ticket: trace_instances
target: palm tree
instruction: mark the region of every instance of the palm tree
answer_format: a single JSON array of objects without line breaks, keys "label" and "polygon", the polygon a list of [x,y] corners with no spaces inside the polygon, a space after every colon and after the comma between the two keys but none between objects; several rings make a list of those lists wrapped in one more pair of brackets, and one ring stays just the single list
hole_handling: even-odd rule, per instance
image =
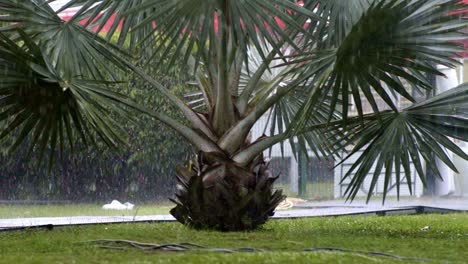
[{"label": "palm tree", "polygon": [[[464,158],[468,157],[450,138],[468,141],[468,87],[464,85],[417,104],[407,86],[418,92],[434,90],[427,75],[443,75],[436,66],[457,67],[456,53],[463,49],[453,41],[464,37],[460,31],[468,25],[454,12],[468,8],[457,0],[307,0],[203,0],[72,0],[60,10],[54,12],[44,0],[19,1],[0,0],[0,20],[7,24],[0,31],[0,119],[5,124],[0,137],[13,136],[12,151],[29,137],[30,149],[50,150],[50,162],[53,162],[54,153],[79,139],[85,143],[100,139],[112,147],[124,143],[123,132],[109,115],[116,112],[131,119],[133,110],[142,111],[181,134],[199,153],[188,165],[177,168],[179,186],[171,213],[179,222],[198,228],[204,227],[226,230],[254,229],[265,222],[284,197],[273,185],[276,178],[269,171],[263,152],[277,143],[289,141],[296,154],[310,149],[320,157],[332,157],[344,160],[360,150],[365,149],[346,176],[352,179],[346,194],[352,199],[374,164],[370,195],[381,172],[385,169],[385,195],[394,176],[398,186],[404,177],[411,187],[410,162],[414,163],[420,177],[424,180],[424,163],[438,173],[431,160],[434,155],[456,170],[445,152],[445,148]],[[131,72],[179,109],[187,121],[182,123],[152,106],[143,106],[118,93],[125,72]],[[149,74],[151,68],[164,73],[177,62],[182,62],[194,77],[195,91],[182,99]],[[274,127],[269,134],[257,139],[251,137],[251,129],[258,120],[268,112]],[[70,21],[62,21],[57,14],[64,9],[82,6]],[[398,109],[393,98],[397,94],[415,103],[406,109]],[[347,109],[352,100],[359,114],[353,117]],[[372,107],[373,113],[364,113],[362,104],[365,99]],[[108,32],[97,34],[107,23],[112,23]],[[377,100],[384,101],[388,108],[379,108]],[[337,154],[350,149],[344,158]]]}]

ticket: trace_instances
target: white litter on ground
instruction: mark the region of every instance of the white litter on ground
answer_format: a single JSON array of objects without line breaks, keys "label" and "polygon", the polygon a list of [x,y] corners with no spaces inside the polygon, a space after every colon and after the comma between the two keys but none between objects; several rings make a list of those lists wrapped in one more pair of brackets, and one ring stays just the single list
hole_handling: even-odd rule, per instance
[{"label": "white litter on ground", "polygon": [[276,210],[287,210],[293,208],[295,205],[307,202],[307,201],[302,199],[290,197],[288,197],[276,207]]},{"label": "white litter on ground", "polygon": [[110,204],[104,204],[102,208],[106,210],[131,210],[134,208],[134,204],[127,202],[123,204],[117,200],[113,200]]}]

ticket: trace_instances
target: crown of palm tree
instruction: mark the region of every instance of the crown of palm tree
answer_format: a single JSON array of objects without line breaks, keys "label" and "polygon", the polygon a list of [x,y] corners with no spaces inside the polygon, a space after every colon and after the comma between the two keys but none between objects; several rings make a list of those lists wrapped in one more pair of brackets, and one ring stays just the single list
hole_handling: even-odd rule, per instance
[{"label": "crown of palm tree", "polygon": [[[407,86],[418,92],[434,90],[426,75],[443,75],[436,66],[457,67],[457,53],[465,50],[454,41],[464,38],[467,24],[460,13],[468,7],[457,0],[354,0],[305,0],[299,4],[292,0],[101,0],[71,0],[56,12],[43,0],[20,1],[0,0],[0,21],[5,22],[0,34],[0,79],[0,120],[7,124],[0,138],[13,134],[18,135],[14,148],[28,136],[32,137],[33,146],[51,146],[52,152],[65,141],[73,141],[76,133],[84,140],[95,134],[110,145],[121,142],[121,134],[108,114],[113,110],[127,117],[131,108],[143,111],[180,133],[199,150],[248,167],[261,152],[277,143],[290,139],[296,153],[310,149],[320,156],[333,156],[352,144],[351,155],[366,147],[364,152],[346,176],[352,178],[348,193],[352,199],[375,162],[371,191],[382,170],[386,167],[386,191],[394,170],[398,183],[402,171],[411,185],[409,163],[413,163],[423,179],[423,162],[432,167],[432,153],[455,170],[443,147],[464,158],[468,158],[449,138],[468,140],[467,103],[468,90],[466,84],[403,110],[394,105],[393,95],[398,94],[411,101],[415,101]],[[182,124],[162,112],[155,112],[114,92],[125,71],[131,71],[155,88],[184,114],[188,124]],[[195,75],[200,103],[192,104],[178,97],[147,73],[147,67],[166,70],[181,61]],[[252,126],[264,113],[269,113],[274,124],[270,134],[259,139],[247,140]],[[63,21],[57,14],[68,8],[78,6],[79,10],[69,21]],[[374,113],[365,114],[362,107],[363,99],[370,103]],[[358,117],[351,116],[348,109],[351,100],[355,101]],[[112,16],[116,18],[107,32],[97,35]],[[380,109],[377,100],[382,100],[391,110]]]}]

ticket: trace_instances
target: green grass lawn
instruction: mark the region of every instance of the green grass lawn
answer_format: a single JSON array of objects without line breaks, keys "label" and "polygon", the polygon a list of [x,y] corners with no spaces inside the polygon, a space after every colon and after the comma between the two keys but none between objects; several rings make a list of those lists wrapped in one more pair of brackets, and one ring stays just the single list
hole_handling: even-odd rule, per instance
[{"label": "green grass lawn", "polygon": [[168,214],[173,205],[168,202],[166,203],[161,203],[138,205],[132,210],[106,210],[102,209],[102,205],[90,204],[77,204],[55,205],[0,205],[0,219],[11,218],[36,217],[49,217],[72,216],[123,216],[145,215],[164,214]]},{"label": "green grass lawn", "polygon": [[[260,230],[252,232],[223,233],[211,231],[198,231],[187,228],[177,223],[163,223],[85,226],[58,228],[51,230],[34,230],[7,232],[0,233],[0,263],[207,263],[364,263],[409,263],[389,258],[351,253],[329,252],[304,252],[302,249],[316,247],[333,247],[367,251],[379,251],[401,256],[433,259],[435,263],[447,262],[452,263],[465,263],[468,258],[468,214],[452,214],[448,215],[416,215],[410,216],[315,218],[295,220],[272,220]],[[137,250],[123,251],[98,248],[91,244],[82,242],[95,239],[126,239],[154,243],[170,243],[191,242],[210,247],[225,248],[251,247],[267,250],[263,253],[236,253],[232,254],[199,252],[183,253],[143,252]],[[425,226],[431,227],[426,232],[420,229]]]}]

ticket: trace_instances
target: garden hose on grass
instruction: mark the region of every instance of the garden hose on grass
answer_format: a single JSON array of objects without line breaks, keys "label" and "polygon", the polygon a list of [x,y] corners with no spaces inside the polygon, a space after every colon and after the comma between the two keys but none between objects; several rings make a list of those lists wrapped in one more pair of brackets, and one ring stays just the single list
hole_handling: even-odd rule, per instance
[{"label": "garden hose on grass", "polygon": [[[102,239],[98,240],[86,241],[86,243],[91,243],[100,248],[114,250],[127,250],[136,249],[146,251],[180,252],[194,252],[198,251],[224,253],[258,253],[269,252],[265,250],[248,247],[234,248],[235,249],[220,248],[211,248],[188,242],[165,244],[144,243],[135,241],[127,240]],[[384,252],[370,251],[364,251],[340,248],[326,247],[317,247],[313,248],[308,248],[301,250],[304,252],[335,252],[359,255],[366,255],[396,259],[402,261],[429,262],[435,262],[435,260],[423,258],[407,257],[390,254]]]}]

